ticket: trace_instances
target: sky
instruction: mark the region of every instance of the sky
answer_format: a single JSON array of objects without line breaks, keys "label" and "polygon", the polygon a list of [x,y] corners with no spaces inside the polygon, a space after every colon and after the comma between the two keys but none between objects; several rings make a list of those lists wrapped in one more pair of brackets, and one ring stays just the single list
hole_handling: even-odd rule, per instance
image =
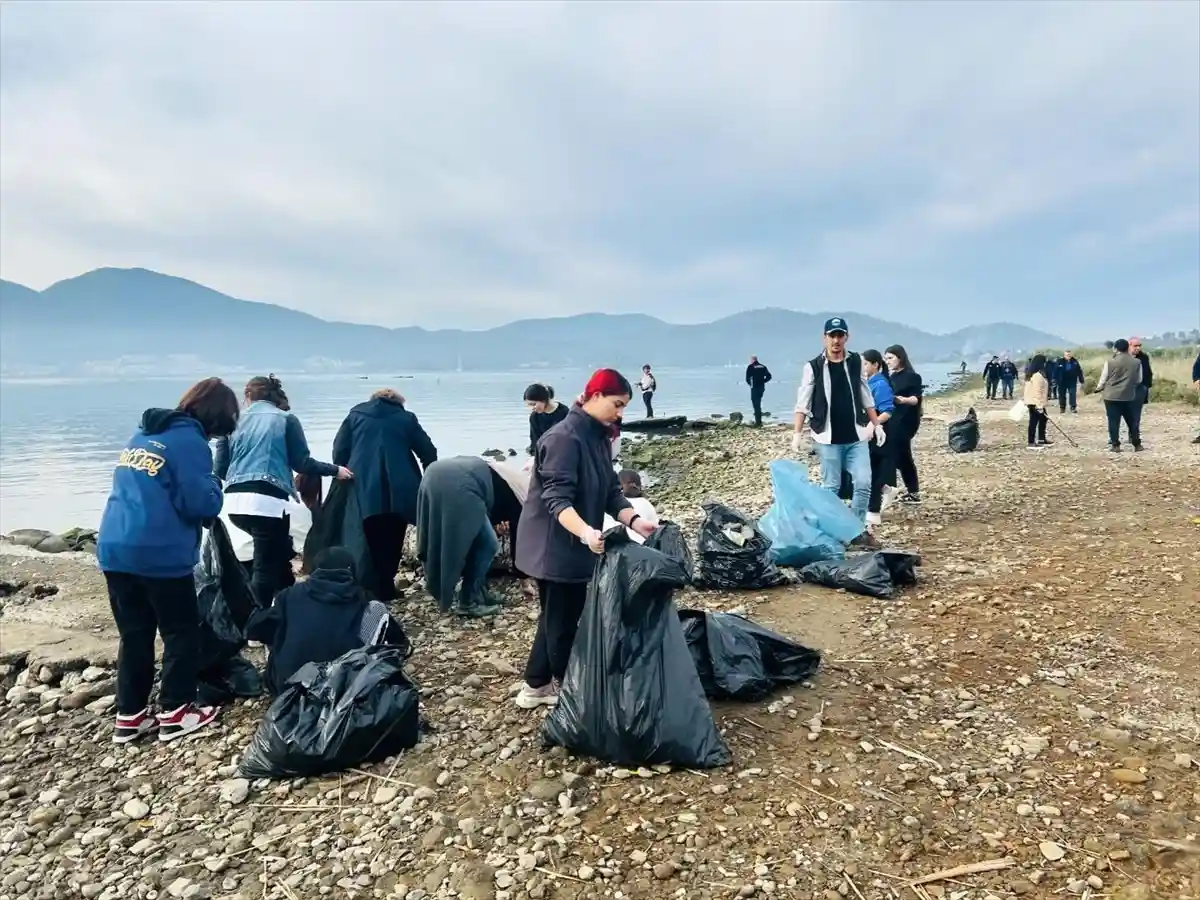
[{"label": "sky", "polygon": [[381,324],[485,328],[516,319],[592,311],[649,313],[672,322],[699,322],[762,306],[868,313],[940,333],[991,321],[1015,321],[1079,340],[1200,327],[1200,2],[983,2],[429,3],[44,3],[0,9],[0,276],[37,289],[100,266],[143,267],[191,279],[234,296],[277,303],[329,318]]}]

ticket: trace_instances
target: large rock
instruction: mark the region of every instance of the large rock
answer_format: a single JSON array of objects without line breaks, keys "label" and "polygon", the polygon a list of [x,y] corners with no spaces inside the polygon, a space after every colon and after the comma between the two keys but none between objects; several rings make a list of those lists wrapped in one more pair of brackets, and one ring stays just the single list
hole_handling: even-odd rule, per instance
[{"label": "large rock", "polygon": [[32,548],[36,548],[40,543],[53,536],[51,532],[39,529],[19,529],[6,536],[7,540],[15,544]]},{"label": "large rock", "polygon": [[35,548],[40,552],[53,554],[67,552],[71,550],[70,546],[60,535],[49,535],[37,544]]}]

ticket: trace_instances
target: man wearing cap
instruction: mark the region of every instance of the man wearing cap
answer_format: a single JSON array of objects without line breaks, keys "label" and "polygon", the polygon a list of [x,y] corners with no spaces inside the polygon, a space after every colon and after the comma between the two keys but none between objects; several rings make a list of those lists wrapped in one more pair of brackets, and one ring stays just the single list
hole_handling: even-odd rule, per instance
[{"label": "man wearing cap", "polygon": [[[849,473],[854,485],[852,508],[855,515],[865,524],[871,488],[871,467],[868,442],[878,429],[876,439],[881,446],[886,437],[878,424],[872,393],[863,372],[862,361],[857,353],[847,353],[848,325],[843,318],[834,316],[826,321],[824,327],[824,352],[805,365],[798,394],[792,448],[797,454],[802,446],[806,420],[820,461],[823,487],[837,494],[840,488],[843,470]],[[876,540],[865,531],[854,542],[872,547]]]}]

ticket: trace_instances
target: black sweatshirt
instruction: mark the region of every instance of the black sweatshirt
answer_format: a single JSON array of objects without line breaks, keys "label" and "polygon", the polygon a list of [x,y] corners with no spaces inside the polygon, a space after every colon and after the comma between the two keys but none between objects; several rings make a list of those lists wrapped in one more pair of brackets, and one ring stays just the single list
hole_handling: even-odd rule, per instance
[{"label": "black sweatshirt", "polygon": [[566,404],[559,403],[552,412],[540,412],[534,411],[530,413],[530,443],[528,451],[532,456],[535,452],[538,442],[543,435],[554,426],[566,418],[569,408]]}]

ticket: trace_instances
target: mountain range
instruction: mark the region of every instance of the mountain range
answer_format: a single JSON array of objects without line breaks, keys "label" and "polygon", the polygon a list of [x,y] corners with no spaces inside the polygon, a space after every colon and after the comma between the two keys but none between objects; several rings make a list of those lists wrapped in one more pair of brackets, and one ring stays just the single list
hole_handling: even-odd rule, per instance
[{"label": "mountain range", "polygon": [[742,364],[753,353],[775,367],[798,363],[818,353],[822,322],[830,315],[845,315],[850,323],[853,348],[862,349],[902,343],[912,358],[923,361],[974,361],[982,354],[1009,352],[1015,356],[1038,347],[1066,345],[1062,338],[1021,325],[1002,323],[967,327],[943,336],[852,312],[802,312],[778,308],[752,309],[707,324],[675,325],[647,315],[597,313],[518,321],[487,330],[393,328],[329,321],[281,306],[237,299],[188,280],[141,269],[102,268],[56,283],[42,291],[0,280],[0,370],[6,375],[199,374],[205,371],[378,371],[401,372],[462,369],[481,371],[611,365],[634,371],[647,361],[661,367]]}]

